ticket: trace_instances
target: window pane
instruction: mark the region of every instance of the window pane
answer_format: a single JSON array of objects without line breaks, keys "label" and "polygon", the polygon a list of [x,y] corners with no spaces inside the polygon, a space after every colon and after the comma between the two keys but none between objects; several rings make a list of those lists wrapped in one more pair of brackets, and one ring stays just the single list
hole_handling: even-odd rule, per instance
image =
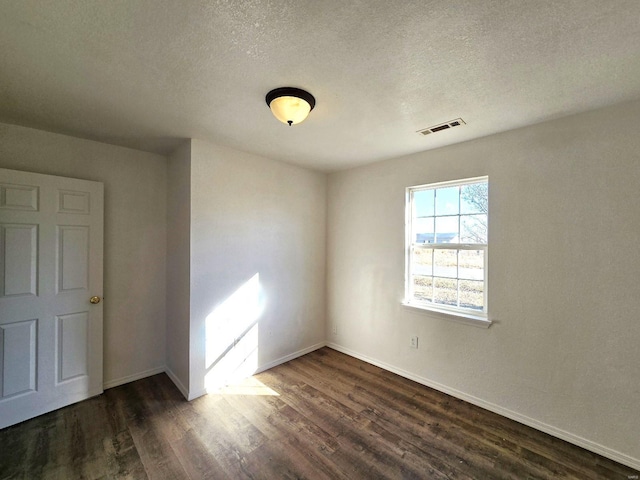
[{"label": "window pane", "polygon": [[453,249],[436,249],[434,252],[434,275],[437,276],[456,278],[457,276],[457,250]]},{"label": "window pane", "polygon": [[433,296],[433,281],[432,277],[418,276],[413,276],[413,297],[418,300],[427,301],[432,302]]},{"label": "window pane", "polygon": [[436,217],[435,222],[436,237],[435,240],[436,243],[457,243],[459,238],[458,225],[459,216],[448,216],[446,217]]},{"label": "window pane", "polygon": [[430,216],[434,216],[434,210],[435,190],[431,189],[430,190],[414,191],[413,196],[414,207],[414,211],[413,215],[417,218]]},{"label": "window pane", "polygon": [[417,248],[414,247],[412,250],[412,256],[411,273],[415,275],[433,275],[433,249]]},{"label": "window pane", "polygon": [[479,215],[468,215],[460,217],[461,230],[460,235],[460,242],[465,243],[472,243],[487,244],[487,214],[481,214]]},{"label": "window pane", "polygon": [[435,235],[434,234],[434,217],[427,217],[415,219],[413,223],[414,227],[414,234],[413,243],[433,243]]},{"label": "window pane", "polygon": [[484,299],[484,286],[482,281],[464,280],[459,280],[460,288],[460,307],[481,310],[483,309]]},{"label": "window pane", "polygon": [[459,214],[459,205],[460,187],[456,186],[454,187],[440,188],[435,190],[436,198],[436,216],[443,215],[455,215]]},{"label": "window pane", "polygon": [[480,183],[468,183],[464,180],[443,185],[430,185],[408,188],[410,213],[407,226],[409,239],[406,294],[408,299],[423,303],[424,308],[428,308],[427,303],[449,307],[445,310],[463,312],[476,311],[483,314],[485,310],[485,285],[488,244],[488,181],[484,176]]},{"label": "window pane", "polygon": [[488,183],[478,183],[474,184],[466,185],[461,186],[460,199],[461,204],[460,209],[460,213],[463,214],[488,213]]},{"label": "window pane", "polygon": [[459,252],[458,275],[460,279],[480,280],[484,280],[484,250],[460,250]]},{"label": "window pane", "polygon": [[453,279],[434,278],[434,303],[445,305],[457,306],[457,280]]}]

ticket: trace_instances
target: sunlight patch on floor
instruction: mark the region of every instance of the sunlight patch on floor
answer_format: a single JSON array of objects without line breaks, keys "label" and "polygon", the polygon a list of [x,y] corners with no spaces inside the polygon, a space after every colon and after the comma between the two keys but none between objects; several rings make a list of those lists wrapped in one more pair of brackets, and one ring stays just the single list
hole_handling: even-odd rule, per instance
[{"label": "sunlight patch on floor", "polygon": [[254,377],[249,377],[231,383],[216,390],[209,391],[208,394],[221,395],[233,395],[256,396],[279,396],[279,393],[269,387]]}]

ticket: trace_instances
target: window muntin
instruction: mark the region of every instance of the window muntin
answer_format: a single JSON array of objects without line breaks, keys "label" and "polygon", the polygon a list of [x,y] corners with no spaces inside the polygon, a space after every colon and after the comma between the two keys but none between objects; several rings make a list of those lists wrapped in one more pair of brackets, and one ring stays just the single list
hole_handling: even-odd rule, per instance
[{"label": "window muntin", "polygon": [[481,177],[465,180],[412,187],[407,189],[407,266],[405,291],[406,301],[409,305],[454,313],[487,317],[488,209],[488,177]]}]

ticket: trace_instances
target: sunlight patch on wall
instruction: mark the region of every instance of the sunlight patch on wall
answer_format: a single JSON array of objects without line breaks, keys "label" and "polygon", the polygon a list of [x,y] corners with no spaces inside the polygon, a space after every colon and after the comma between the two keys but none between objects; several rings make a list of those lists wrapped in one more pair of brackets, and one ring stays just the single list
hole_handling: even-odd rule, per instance
[{"label": "sunlight patch on wall", "polygon": [[264,310],[264,301],[259,279],[259,273],[256,273],[212,312],[206,317],[206,364],[205,387],[208,393],[219,391],[225,386],[235,384],[256,372],[258,365],[258,347],[259,319]]}]

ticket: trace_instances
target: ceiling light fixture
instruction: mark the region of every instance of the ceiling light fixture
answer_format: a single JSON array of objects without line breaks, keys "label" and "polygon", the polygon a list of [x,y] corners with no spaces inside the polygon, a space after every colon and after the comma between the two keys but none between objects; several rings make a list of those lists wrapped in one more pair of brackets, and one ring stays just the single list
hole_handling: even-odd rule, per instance
[{"label": "ceiling light fixture", "polygon": [[291,125],[300,123],[306,119],[309,113],[315,107],[315,98],[309,93],[301,89],[290,87],[282,87],[270,91],[266,96],[266,102],[275,117],[282,122]]}]

